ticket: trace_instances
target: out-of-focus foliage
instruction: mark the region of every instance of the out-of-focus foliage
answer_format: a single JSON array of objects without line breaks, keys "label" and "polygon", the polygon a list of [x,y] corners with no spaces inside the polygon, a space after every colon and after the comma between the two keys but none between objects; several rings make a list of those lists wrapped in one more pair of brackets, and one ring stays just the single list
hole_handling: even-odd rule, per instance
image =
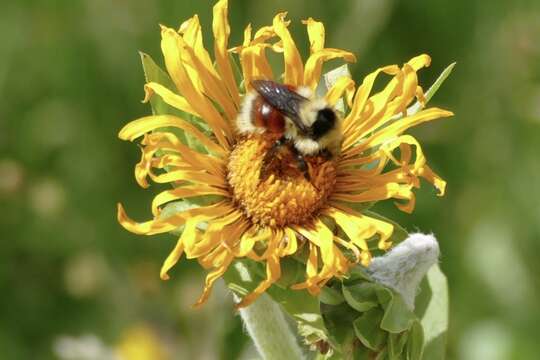
[{"label": "out-of-focus foliage", "polygon": [[[131,173],[139,155],[134,145],[117,140],[116,132],[128,121],[150,113],[149,106],[141,104],[143,77],[138,49],[160,60],[158,22],[175,27],[196,12],[205,26],[206,43],[211,44],[211,2],[167,1],[37,0],[3,3],[0,18],[0,198],[1,209],[0,288],[0,358],[5,359],[74,359],[82,353],[106,360],[137,353],[153,359],[236,359],[250,356],[249,343],[231,306],[231,295],[221,286],[202,310],[190,309],[201,289],[203,273],[186,261],[172,271],[170,282],[159,281],[159,265],[175,242],[173,236],[139,237],[122,230],[115,221],[115,203],[121,199],[139,220],[148,217],[151,192],[139,190]],[[356,80],[383,64],[400,63],[424,51],[433,57],[432,67],[420,74],[422,83],[428,87],[447,64],[457,60],[458,66],[431,103],[455,111],[456,117],[414,130],[435,170],[450,183],[445,198],[435,198],[425,186],[419,192],[417,209],[413,215],[404,214],[385,204],[376,209],[411,230],[433,231],[439,239],[442,253],[441,266],[449,281],[451,301],[449,359],[534,359],[539,352],[537,325],[540,321],[540,265],[536,258],[540,250],[540,56],[540,3],[536,1],[394,1],[390,0],[296,1],[261,1],[232,0],[231,4],[232,44],[239,43],[246,23],[268,24],[277,10],[288,9],[296,37],[305,39],[303,51],[307,50],[307,38],[300,20],[312,16],[325,22],[329,46],[347,48],[357,53],[359,61],[350,68]]]}]

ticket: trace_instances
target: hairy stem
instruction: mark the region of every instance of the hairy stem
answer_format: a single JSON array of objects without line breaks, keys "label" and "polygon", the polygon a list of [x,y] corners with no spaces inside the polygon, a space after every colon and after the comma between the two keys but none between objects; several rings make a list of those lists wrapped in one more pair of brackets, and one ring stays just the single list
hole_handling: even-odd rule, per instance
[{"label": "hairy stem", "polygon": [[291,330],[278,304],[273,301],[267,294],[262,294],[254,303],[247,307],[240,309],[240,313],[247,330],[255,345],[259,353],[264,360],[280,360],[284,359],[299,360],[304,359],[302,351],[297,342],[294,334]]}]

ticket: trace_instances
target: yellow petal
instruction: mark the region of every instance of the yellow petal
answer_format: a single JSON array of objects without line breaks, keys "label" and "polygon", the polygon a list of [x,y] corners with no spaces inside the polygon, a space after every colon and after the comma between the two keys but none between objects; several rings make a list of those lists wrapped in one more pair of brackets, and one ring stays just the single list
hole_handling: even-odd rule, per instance
[{"label": "yellow petal", "polygon": [[242,235],[238,244],[234,250],[233,248],[233,252],[236,257],[244,257],[253,250],[253,248],[255,241],[256,228],[253,226],[245,231]]},{"label": "yellow petal", "polygon": [[316,253],[310,254],[306,270],[307,278],[305,282],[291,286],[292,289],[300,289],[307,288],[312,293],[318,293],[322,284],[334,276],[341,276],[345,267],[346,260],[334,243],[334,236],[332,232],[320,219],[316,219],[314,225],[314,229],[309,229],[295,225],[294,229],[305,237],[320,250],[322,265],[321,271],[317,273],[318,265],[315,264]]},{"label": "yellow petal", "polygon": [[209,223],[208,227],[205,231],[203,236],[200,241],[190,246],[186,242],[186,254],[188,258],[198,258],[206,254],[219,245],[227,248],[233,254],[232,246],[241,239],[241,236],[248,227],[248,223],[242,220],[243,214],[238,211],[231,211],[230,213],[218,218],[208,219]]},{"label": "yellow petal", "polygon": [[151,152],[155,150],[167,151],[168,153],[161,155],[160,161],[163,160],[163,165],[172,167],[179,166],[184,166],[188,164],[194,169],[208,172],[217,176],[225,176],[225,163],[223,159],[200,153],[181,143],[179,139],[174,134],[167,132],[158,132],[145,135],[145,140],[148,142],[143,141],[142,144],[147,146],[143,147],[145,152]]},{"label": "yellow petal", "polygon": [[249,305],[259,297],[263,293],[274,283],[280,278],[281,274],[280,261],[279,256],[277,253],[277,245],[280,243],[283,236],[283,231],[276,231],[273,238],[270,242],[268,246],[271,250],[270,255],[266,260],[266,279],[262,282],[250,293],[243,297],[241,302],[236,305],[236,308],[241,308]]},{"label": "yellow petal", "polygon": [[164,262],[161,268],[160,273],[160,278],[163,280],[169,280],[169,275],[167,274],[170,269],[178,262],[181,257],[183,253],[183,245],[181,239],[179,239],[175,247],[171,253],[168,256]]},{"label": "yellow petal", "polygon": [[150,174],[153,181],[157,183],[169,183],[173,182],[186,181],[225,189],[229,186],[225,183],[224,178],[220,177],[210,174],[199,171],[190,170],[182,169],[174,169],[174,170],[164,173],[158,175]]},{"label": "yellow petal", "polygon": [[172,106],[182,111],[186,112],[200,118],[200,116],[191,106],[187,100],[183,97],[173,92],[162,85],[158,83],[154,82],[146,83],[144,87],[145,94],[144,103],[148,102],[155,93],[161,97],[167,104]]},{"label": "yellow petal", "polygon": [[221,146],[228,150],[230,147],[227,137],[232,137],[231,129],[204,94],[197,90],[193,83],[187,74],[180,56],[182,49],[180,36],[173,29],[162,27],[162,39],[161,43],[162,51],[164,55],[166,68],[181,94],[183,95],[193,108],[212,129]]},{"label": "yellow petal", "polygon": [[317,86],[321,75],[323,63],[332,59],[338,58],[342,58],[348,62],[355,62],[356,60],[355,55],[347,51],[336,49],[326,48],[311,54],[307,61],[305,66],[304,77],[304,85],[310,87],[313,91]]},{"label": "yellow petal", "polygon": [[200,196],[208,195],[212,195],[229,196],[229,193],[226,191],[218,188],[206,186],[198,185],[184,185],[181,187],[164,191],[155,196],[152,202],[152,212],[155,216],[160,213],[159,207],[169,202],[181,199]]},{"label": "yellow petal", "polygon": [[378,131],[368,138],[365,143],[362,144],[362,147],[372,147],[380,144],[386,140],[401,134],[406,130],[412,127],[428,121],[453,116],[453,113],[439,108],[429,108],[418,113],[412,116],[406,117],[398,120],[394,123]]},{"label": "yellow petal", "polygon": [[391,198],[404,199],[406,200],[411,198],[412,191],[411,190],[412,186],[395,183],[389,183],[382,186],[372,188],[358,194],[342,193],[333,193],[331,199],[334,200],[353,202],[368,202],[385,200]]},{"label": "yellow petal", "polygon": [[358,89],[356,93],[353,105],[349,114],[344,121],[344,127],[345,135],[356,122],[358,122],[362,113],[363,112],[377,76],[382,72],[387,73],[395,73],[399,72],[399,68],[395,65],[389,65],[391,66],[382,67],[378,69],[364,78],[362,85]]},{"label": "yellow petal", "polygon": [[215,281],[219,279],[226,271],[234,258],[234,256],[224,250],[221,254],[220,264],[213,270],[207,275],[205,282],[205,286],[202,294],[195,304],[193,306],[197,308],[206,302],[211,293],[212,288]]},{"label": "yellow petal", "polygon": [[316,21],[311,17],[306,20],[302,21],[303,24],[307,25],[307,29],[310,46],[310,53],[312,54],[324,49],[325,39],[325,30],[323,22]]},{"label": "yellow petal", "polygon": [[[276,36],[276,32],[273,26],[264,26],[260,28],[256,32],[253,39],[252,44],[262,43]],[[288,26],[289,25],[289,21],[285,21],[283,25]]]},{"label": "yellow petal", "polygon": [[390,244],[388,241],[394,230],[393,225],[384,221],[380,220],[360,214],[348,207],[339,204],[328,210],[328,216],[334,218],[338,224],[343,230],[354,244],[362,250],[360,255],[361,261],[364,266],[368,266],[371,256],[366,241],[375,235],[379,235],[379,240],[378,245],[380,249],[384,249],[388,248]]},{"label": "yellow petal", "polygon": [[442,179],[435,173],[432,170],[428,165],[425,165],[420,173],[420,175],[435,186],[439,191],[440,192],[436,195],[439,196],[444,196],[446,187],[446,182]]},{"label": "yellow petal", "polygon": [[284,55],[284,63],[285,67],[284,74],[284,83],[289,85],[298,86],[303,85],[303,63],[301,57],[287,26],[285,19],[286,13],[282,12],[275,16],[273,20],[273,25],[276,35],[280,38],[283,43]]},{"label": "yellow petal", "polygon": [[407,62],[415,71],[417,71],[422,68],[430,66],[431,62],[431,57],[426,54],[422,54],[413,58]]},{"label": "yellow petal", "polygon": [[226,86],[215,69],[211,59],[203,44],[202,32],[198,17],[196,15],[185,25],[185,31],[182,36],[177,37],[178,44],[181,51],[181,59],[190,78],[199,91],[204,93],[210,98],[214,100],[223,110],[227,118],[231,121],[235,118],[237,111],[237,106],[233,101],[229,94]]},{"label": "yellow petal", "polygon": [[177,214],[174,215],[165,219],[155,219],[141,223],[137,223],[128,217],[122,205],[118,202],[117,209],[117,220],[125,229],[133,233],[141,235],[150,235],[159,234],[175,230],[185,223],[185,218]]},{"label": "yellow petal", "polygon": [[349,106],[352,106],[352,102],[355,89],[355,82],[350,78],[346,76],[343,76],[336,81],[328,91],[325,96],[326,100],[330,105],[334,106],[337,102],[343,95],[345,92],[345,98]]},{"label": "yellow petal", "polygon": [[298,240],[295,231],[288,227],[284,229],[285,233],[285,235],[282,240],[282,243],[280,247],[279,254],[280,257],[287,256],[295,254],[298,248]]},{"label": "yellow petal", "polygon": [[251,82],[254,80],[269,80],[273,79],[273,75],[272,70],[265,53],[266,49],[268,45],[263,43],[250,46],[243,49],[240,54],[240,60],[242,67],[246,91],[250,91],[252,89]]},{"label": "yellow petal", "polygon": [[147,133],[160,128],[171,127],[179,128],[187,132],[199,141],[211,152],[221,156],[225,156],[228,153],[219,145],[210,140],[208,137],[187,121],[172,115],[154,115],[141,118],[133,121],[124,126],[119,133],[119,137],[124,140],[132,141],[137,138]]},{"label": "yellow petal", "polygon": [[228,48],[228,44],[230,33],[230,28],[228,20],[228,0],[219,0],[213,8],[213,21],[214,47],[214,51],[217,67],[222,79],[225,83],[229,93],[238,109],[240,100],[238,89],[229,59]]},{"label": "yellow petal", "polygon": [[251,23],[247,25],[244,31],[244,37],[243,46],[245,47],[249,46],[251,42],[252,32],[252,27]]}]

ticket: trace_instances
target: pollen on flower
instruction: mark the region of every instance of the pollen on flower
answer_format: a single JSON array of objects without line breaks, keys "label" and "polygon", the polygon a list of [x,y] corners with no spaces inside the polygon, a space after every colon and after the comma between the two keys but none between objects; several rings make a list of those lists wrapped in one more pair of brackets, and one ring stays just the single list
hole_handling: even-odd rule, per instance
[{"label": "pollen on flower", "polygon": [[312,218],[324,204],[331,193],[336,181],[336,169],[333,162],[317,157],[307,158],[310,177],[308,182],[303,173],[297,169],[290,153],[286,151],[281,152],[269,168],[269,177],[261,179],[260,175],[265,155],[273,143],[273,138],[257,135],[253,135],[239,141],[230,156],[228,164],[228,180],[231,188],[234,201],[242,208],[245,214],[252,222],[263,226],[280,227],[293,224],[300,224]]}]

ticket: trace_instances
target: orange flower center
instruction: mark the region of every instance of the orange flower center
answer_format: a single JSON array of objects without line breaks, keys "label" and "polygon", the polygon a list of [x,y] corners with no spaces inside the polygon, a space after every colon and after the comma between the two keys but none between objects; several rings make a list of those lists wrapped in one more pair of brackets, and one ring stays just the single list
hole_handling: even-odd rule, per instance
[{"label": "orange flower center", "polygon": [[259,135],[252,135],[239,141],[230,155],[228,166],[228,180],[232,190],[234,200],[239,207],[243,209],[244,213],[254,223],[266,226],[279,227],[290,224],[300,224],[312,217],[324,204],[333,189],[336,179],[336,171],[335,164],[320,157],[306,157],[309,171],[309,181],[305,176],[303,172],[299,170],[288,145],[283,146],[265,163],[264,158],[276,139]]}]

